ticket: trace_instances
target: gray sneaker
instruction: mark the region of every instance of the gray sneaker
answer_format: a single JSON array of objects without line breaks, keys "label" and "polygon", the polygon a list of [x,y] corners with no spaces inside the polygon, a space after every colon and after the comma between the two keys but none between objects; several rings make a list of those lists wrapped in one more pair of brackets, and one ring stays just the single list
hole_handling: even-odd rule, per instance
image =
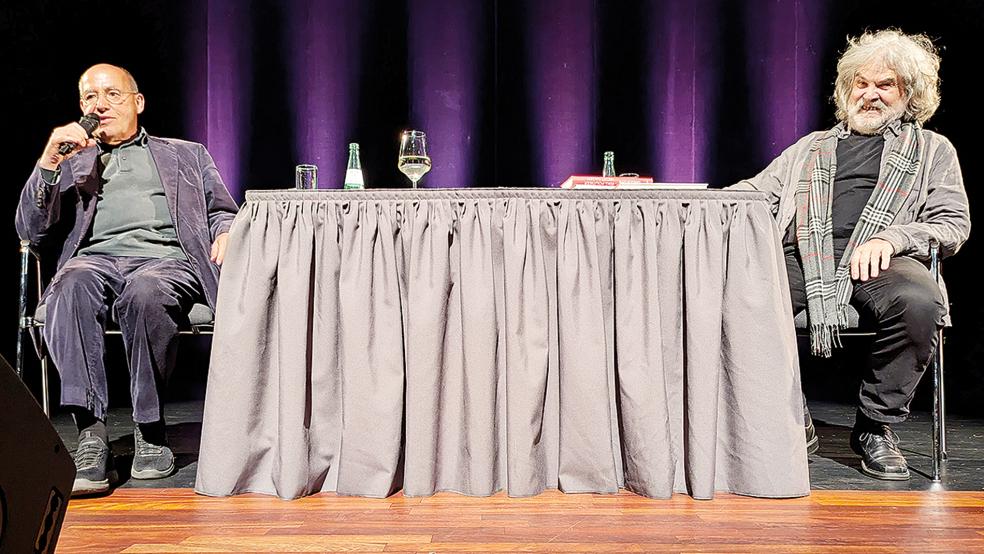
[{"label": "gray sneaker", "polygon": [[804,406],[805,430],[807,453],[809,455],[816,453],[819,449],[819,438],[817,433],[811,416],[808,410]]},{"label": "gray sneaker", "polygon": [[98,494],[107,492],[110,487],[110,482],[115,479],[115,475],[111,468],[111,461],[110,448],[101,438],[87,431],[80,436],[79,444],[75,454],[76,477],[73,484],[72,496],[78,496]]},{"label": "gray sneaker", "polygon": [[169,447],[162,445],[154,445],[145,440],[140,430],[139,425],[135,425],[134,434],[134,456],[131,468],[131,476],[135,479],[157,479],[167,477],[175,471],[175,459],[173,453]]}]

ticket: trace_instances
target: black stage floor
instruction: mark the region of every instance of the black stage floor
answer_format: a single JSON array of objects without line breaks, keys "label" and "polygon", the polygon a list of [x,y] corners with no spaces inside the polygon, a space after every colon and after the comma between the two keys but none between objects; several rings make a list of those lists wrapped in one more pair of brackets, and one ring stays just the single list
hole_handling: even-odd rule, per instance
[{"label": "black stage floor", "polygon": [[[927,412],[914,412],[908,421],[893,427],[902,439],[901,446],[909,462],[912,476],[909,481],[897,482],[881,481],[867,477],[860,472],[859,460],[849,447],[849,437],[854,418],[854,407],[844,404],[811,401],[810,406],[820,438],[820,451],[809,458],[812,489],[863,490],[954,490],[984,491],[984,420],[950,416],[947,420],[948,459],[945,464],[942,483],[934,487],[930,477],[932,465],[931,450],[931,420]],[[111,409],[108,423],[112,448],[119,475],[126,480],[119,486],[151,488],[193,487],[197,468],[203,405],[201,401],[170,402],[166,407],[169,438],[177,457],[178,472],[171,477],[159,480],[139,481],[128,478],[133,451],[132,423],[129,407]],[[73,451],[77,445],[77,435],[69,414],[58,414],[53,419],[56,428],[68,447]]]}]

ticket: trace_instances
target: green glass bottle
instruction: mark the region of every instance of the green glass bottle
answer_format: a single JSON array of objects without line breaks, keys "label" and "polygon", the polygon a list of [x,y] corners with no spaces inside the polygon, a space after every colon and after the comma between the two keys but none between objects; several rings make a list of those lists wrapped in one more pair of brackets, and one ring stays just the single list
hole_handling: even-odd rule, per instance
[{"label": "green glass bottle", "polygon": [[364,176],[362,171],[358,143],[349,143],[349,154],[344,183],[344,189],[364,189]]},{"label": "green glass bottle", "polygon": [[604,159],[602,177],[616,177],[614,165],[614,153],[611,151],[605,151],[604,154]]}]

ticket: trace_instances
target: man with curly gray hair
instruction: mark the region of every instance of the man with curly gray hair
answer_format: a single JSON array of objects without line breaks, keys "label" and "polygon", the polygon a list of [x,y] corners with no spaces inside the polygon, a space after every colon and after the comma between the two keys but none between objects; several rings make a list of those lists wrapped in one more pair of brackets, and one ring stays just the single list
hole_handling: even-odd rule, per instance
[{"label": "man with curly gray hair", "polygon": [[[733,187],[768,192],[781,230],[794,314],[804,313],[809,324],[812,353],[827,357],[838,343],[838,331],[848,327],[852,306],[863,324],[876,333],[863,369],[856,421],[851,437],[851,446],[862,458],[862,472],[879,479],[908,480],[909,470],[890,425],[905,420],[917,385],[936,348],[937,330],[948,321],[945,288],[939,287],[927,269],[931,243],[937,243],[943,256],[954,254],[968,237],[970,226],[968,202],[955,149],[943,135],[922,128],[940,105],[938,52],[929,37],[888,29],[852,38],[838,62],[834,96],[838,124],[831,129],[812,133],[790,146],[761,173]],[[804,402],[807,448],[813,453],[820,445]]]}]

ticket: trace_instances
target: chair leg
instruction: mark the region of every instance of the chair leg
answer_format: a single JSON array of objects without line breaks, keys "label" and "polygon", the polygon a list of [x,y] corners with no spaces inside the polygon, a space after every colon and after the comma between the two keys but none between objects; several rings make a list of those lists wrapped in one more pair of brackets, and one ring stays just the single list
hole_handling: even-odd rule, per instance
[{"label": "chair leg", "polygon": [[[939,482],[941,466],[946,457],[945,414],[945,402],[943,376],[943,352],[944,340],[943,331],[941,327],[937,333],[937,345],[931,361],[933,373],[933,409],[932,413],[933,423],[933,482]],[[930,243],[930,271],[936,283],[941,284],[941,268],[939,254],[939,244],[934,238]]]},{"label": "chair leg", "polygon": [[17,377],[23,381],[24,356],[23,349],[23,337],[24,331],[22,327],[18,329],[18,336],[16,342],[16,351],[15,370]]},{"label": "chair leg", "polygon": [[50,419],[50,412],[49,387],[48,364],[48,359],[46,355],[41,357],[42,399],[42,408],[45,415]]},{"label": "chair leg", "polygon": [[933,461],[932,480],[938,483],[941,479],[941,468],[945,455],[945,443],[942,374],[942,331],[939,332],[936,351],[933,356],[931,363],[932,368],[933,396],[932,420],[933,426],[932,433],[933,453],[932,451]]},{"label": "chair leg", "polygon": [[28,326],[27,307],[28,274],[30,263],[30,242],[22,240],[20,244],[20,259],[21,270],[19,284],[19,310],[18,333],[16,345],[16,372],[19,379],[23,380],[24,376],[23,371],[23,335]]},{"label": "chair leg", "polygon": [[940,409],[940,451],[941,460],[945,461],[948,457],[947,451],[946,428],[946,412],[944,375],[943,332],[941,329],[938,333],[938,347],[935,354],[935,364],[938,368],[939,378],[939,387],[937,392]]}]

